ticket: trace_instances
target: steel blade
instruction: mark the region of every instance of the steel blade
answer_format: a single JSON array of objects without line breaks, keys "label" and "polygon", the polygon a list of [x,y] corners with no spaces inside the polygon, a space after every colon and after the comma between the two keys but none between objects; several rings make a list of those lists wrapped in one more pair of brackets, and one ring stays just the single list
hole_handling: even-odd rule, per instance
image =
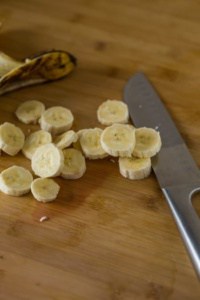
[{"label": "steel blade", "polygon": [[136,127],[142,127],[144,126],[153,128],[159,131],[162,139],[162,147],[160,152],[152,160],[152,165],[160,185],[163,188],[171,186],[195,182],[200,181],[200,172],[185,144],[182,138],[168,112],[154,89],[143,73],[138,73],[131,78],[125,86],[124,95],[124,100],[128,106],[130,115],[133,122]]}]

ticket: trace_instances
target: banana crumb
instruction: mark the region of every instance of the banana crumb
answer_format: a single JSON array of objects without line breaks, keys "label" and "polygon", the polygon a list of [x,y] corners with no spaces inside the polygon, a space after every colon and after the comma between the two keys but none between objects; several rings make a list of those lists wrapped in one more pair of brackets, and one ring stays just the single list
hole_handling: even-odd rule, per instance
[{"label": "banana crumb", "polygon": [[43,222],[49,220],[49,217],[46,216],[42,216],[39,220],[39,222]]}]

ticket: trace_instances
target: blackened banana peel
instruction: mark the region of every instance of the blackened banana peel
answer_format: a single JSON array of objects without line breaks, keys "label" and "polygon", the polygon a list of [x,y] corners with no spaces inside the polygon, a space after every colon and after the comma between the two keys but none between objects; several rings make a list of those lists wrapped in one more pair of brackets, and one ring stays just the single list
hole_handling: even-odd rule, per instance
[{"label": "blackened banana peel", "polygon": [[0,52],[0,96],[8,92],[24,87],[28,86],[56,80],[62,78],[66,76],[73,71],[76,65],[76,58],[71,54],[65,51],[55,50],[50,50],[52,51],[43,52],[33,56],[33,57],[26,58],[23,62],[18,61],[10,57],[2,52]]}]

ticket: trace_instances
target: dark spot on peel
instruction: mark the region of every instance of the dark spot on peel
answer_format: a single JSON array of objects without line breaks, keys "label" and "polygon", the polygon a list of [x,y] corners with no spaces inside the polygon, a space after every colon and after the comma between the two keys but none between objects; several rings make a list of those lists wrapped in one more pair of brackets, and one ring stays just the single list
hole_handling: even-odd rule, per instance
[{"label": "dark spot on peel", "polygon": [[2,255],[0,255],[0,259],[4,259],[4,256]]}]

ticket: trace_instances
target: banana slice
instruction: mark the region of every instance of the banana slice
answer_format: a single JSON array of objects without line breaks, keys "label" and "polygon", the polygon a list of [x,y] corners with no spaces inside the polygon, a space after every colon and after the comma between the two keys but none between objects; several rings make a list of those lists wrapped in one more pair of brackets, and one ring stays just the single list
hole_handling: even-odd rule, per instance
[{"label": "banana slice", "polygon": [[41,129],[45,130],[52,133],[54,135],[62,133],[70,129],[73,123],[74,119],[74,118],[70,110],[66,108],[60,106],[56,106],[48,109],[43,113],[39,121],[40,123]]},{"label": "banana slice", "polygon": [[33,155],[38,147],[42,145],[47,144],[52,142],[52,138],[50,133],[46,131],[42,130],[37,130],[39,131],[34,132],[27,137],[25,141],[24,145],[22,149],[23,154],[29,159],[32,159]]},{"label": "banana slice", "polygon": [[155,155],[160,151],[161,147],[161,140],[159,132],[151,128],[142,127],[135,130],[136,137],[136,144],[133,153],[133,155],[140,158],[144,158],[151,157]]},{"label": "banana slice", "polygon": [[88,129],[81,132],[83,133],[80,133],[80,144],[84,154],[87,158],[92,159],[100,159],[108,156],[108,155],[104,150],[100,142],[100,138],[103,131],[102,129],[98,128],[94,128],[92,129]]},{"label": "banana slice", "polygon": [[102,134],[101,137],[101,143],[102,147],[106,152],[112,156],[131,157],[133,150],[135,146],[135,130],[133,126],[132,125],[118,124],[114,124],[104,129]]},{"label": "banana slice", "polygon": [[33,177],[31,173],[26,169],[22,167],[18,166],[13,166],[8,168],[1,172],[0,177],[0,190],[6,194],[14,196],[20,196],[29,192],[31,187],[31,184],[33,180]]},{"label": "banana slice", "polygon": [[4,122],[0,127],[0,149],[1,149],[6,153],[12,156],[16,155],[22,148],[23,147],[25,138],[24,134],[20,128],[11,123],[8,122]]},{"label": "banana slice", "polygon": [[82,148],[80,142],[80,138],[83,132],[87,131],[89,129],[82,129],[78,131],[77,134],[78,138],[76,142],[73,143],[73,147],[78,150],[81,151],[82,151]]},{"label": "banana slice", "polygon": [[68,147],[73,143],[77,142],[78,138],[77,132],[76,134],[73,130],[70,130],[56,137],[54,141],[55,145],[60,149],[63,149]]},{"label": "banana slice", "polygon": [[128,108],[126,104],[124,102],[116,100],[107,100],[100,105],[97,111],[97,117],[99,122],[104,125],[111,125],[115,123],[127,123],[129,118]]},{"label": "banana slice", "polygon": [[151,162],[150,158],[146,158],[126,157],[120,157],[119,160],[119,166],[120,174],[125,177],[134,180],[141,179],[145,178],[149,176],[151,172]]},{"label": "banana slice", "polygon": [[31,185],[31,191],[35,199],[41,202],[50,202],[56,199],[60,189],[60,187],[53,179],[45,178],[38,178],[34,180]]},{"label": "banana slice", "polygon": [[86,167],[85,158],[80,151],[77,150],[72,148],[68,148],[68,149],[63,150],[64,158],[64,166],[61,173],[61,176],[66,179],[77,179],[81,177],[82,177],[86,170]]},{"label": "banana slice", "polygon": [[22,103],[17,109],[15,113],[18,119],[22,122],[26,124],[30,124],[31,123],[36,124],[38,120],[41,116],[44,111],[45,111],[45,107],[43,103],[39,101],[35,100],[30,100]]},{"label": "banana slice", "polygon": [[55,146],[55,145],[51,143],[40,146],[37,149],[33,155],[31,164],[32,168],[32,169],[36,175],[43,178],[50,177],[54,177],[60,175],[62,169],[64,165],[64,157],[62,151]]}]

